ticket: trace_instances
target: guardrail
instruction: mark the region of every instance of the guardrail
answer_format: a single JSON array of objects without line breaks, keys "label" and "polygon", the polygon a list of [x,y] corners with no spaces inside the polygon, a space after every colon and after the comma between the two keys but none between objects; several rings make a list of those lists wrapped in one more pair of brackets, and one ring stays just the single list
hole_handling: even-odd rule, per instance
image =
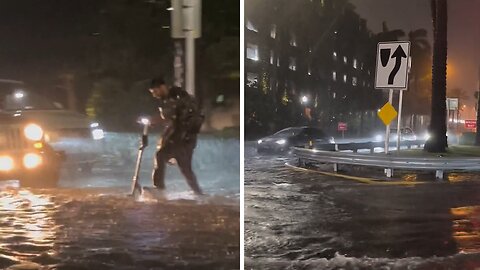
[{"label": "guardrail", "polygon": [[[378,142],[367,142],[353,143],[355,142],[347,143],[340,143],[330,144],[332,143],[324,144],[316,144],[312,146],[316,149],[330,151],[342,151],[349,150],[355,153],[359,150],[370,150],[370,153],[374,153],[375,148],[385,148],[385,141],[380,141]],[[400,147],[405,146],[410,149],[414,146],[420,147],[421,145],[425,144],[425,140],[410,140],[406,141],[400,141]],[[396,141],[392,141],[389,143],[389,147],[396,147]]]},{"label": "guardrail", "polygon": [[384,168],[387,177],[393,177],[393,169],[421,170],[436,171],[436,179],[443,179],[445,171],[455,171],[459,170],[476,171],[480,171],[480,158],[457,158],[435,157],[424,158],[406,157],[400,157],[391,155],[373,154],[363,154],[346,152],[319,150],[321,149],[310,149],[297,147],[293,147],[292,152],[299,160],[300,165],[304,166],[307,162],[328,163],[333,164],[334,170],[337,173],[339,164]]}]

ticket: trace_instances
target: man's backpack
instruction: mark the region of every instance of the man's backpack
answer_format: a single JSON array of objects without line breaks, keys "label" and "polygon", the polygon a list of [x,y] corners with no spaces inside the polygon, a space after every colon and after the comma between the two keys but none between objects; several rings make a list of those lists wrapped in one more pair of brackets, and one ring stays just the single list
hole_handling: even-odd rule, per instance
[{"label": "man's backpack", "polygon": [[182,97],[180,103],[178,107],[179,111],[178,113],[179,117],[179,123],[183,131],[190,135],[195,135],[199,133],[203,124],[205,117],[204,115],[198,107],[197,103],[194,97],[190,96],[191,95],[187,95]]}]

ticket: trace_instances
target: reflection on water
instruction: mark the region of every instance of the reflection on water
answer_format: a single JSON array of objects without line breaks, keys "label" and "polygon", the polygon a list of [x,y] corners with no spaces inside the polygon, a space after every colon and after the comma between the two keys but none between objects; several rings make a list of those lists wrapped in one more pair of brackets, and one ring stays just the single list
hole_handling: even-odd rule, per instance
[{"label": "reflection on water", "polygon": [[471,253],[480,252],[480,206],[467,206],[465,207],[451,208],[451,213],[454,218],[452,226],[453,230],[453,238],[455,239],[458,248],[460,252]]},{"label": "reflection on water", "polygon": [[17,259],[21,260],[25,260],[42,252],[50,252],[53,247],[55,236],[56,225],[53,216],[56,209],[54,204],[47,195],[43,195],[35,194],[27,190],[19,190],[12,189],[0,192],[0,249],[4,254],[13,256]]},{"label": "reflection on water", "polygon": [[186,269],[202,267],[206,269],[234,269],[239,267],[240,240],[239,207],[238,201],[216,196],[201,200],[178,195],[156,202],[140,202],[125,196],[127,190],[109,189],[65,189],[35,190],[9,188],[0,190],[0,270],[12,266],[31,269],[39,269],[43,266],[54,267],[61,269]]}]

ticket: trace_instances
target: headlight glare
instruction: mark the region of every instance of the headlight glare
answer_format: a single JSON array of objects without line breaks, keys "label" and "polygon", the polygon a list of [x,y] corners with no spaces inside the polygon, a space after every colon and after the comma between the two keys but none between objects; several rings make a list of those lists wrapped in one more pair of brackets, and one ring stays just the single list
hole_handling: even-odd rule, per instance
[{"label": "headlight glare", "polygon": [[14,166],[14,162],[12,158],[8,156],[1,156],[0,159],[0,171],[8,171],[12,170]]},{"label": "headlight glare", "polygon": [[42,157],[39,155],[35,153],[29,153],[24,156],[23,161],[24,166],[28,169],[32,169],[38,167],[42,162]]},{"label": "headlight glare", "polygon": [[35,124],[28,124],[24,129],[24,133],[27,139],[35,141],[38,141],[42,139],[44,134],[44,132],[42,128],[39,125]]},{"label": "headlight glare", "polygon": [[104,138],[104,133],[103,129],[96,129],[92,130],[92,136],[94,140],[100,140]]}]

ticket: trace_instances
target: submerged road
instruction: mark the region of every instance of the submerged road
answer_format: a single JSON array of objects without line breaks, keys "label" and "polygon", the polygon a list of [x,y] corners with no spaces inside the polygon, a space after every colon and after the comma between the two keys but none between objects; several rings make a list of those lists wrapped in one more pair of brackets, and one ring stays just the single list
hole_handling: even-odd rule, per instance
[{"label": "submerged road", "polygon": [[[433,182],[421,185],[383,185],[367,184],[312,172],[293,170],[283,165],[292,158],[287,157],[258,155],[252,143],[245,143],[245,236],[246,269],[477,269],[480,265],[480,176],[471,174],[450,178],[451,181]],[[421,182],[422,175],[412,177]]]}]

